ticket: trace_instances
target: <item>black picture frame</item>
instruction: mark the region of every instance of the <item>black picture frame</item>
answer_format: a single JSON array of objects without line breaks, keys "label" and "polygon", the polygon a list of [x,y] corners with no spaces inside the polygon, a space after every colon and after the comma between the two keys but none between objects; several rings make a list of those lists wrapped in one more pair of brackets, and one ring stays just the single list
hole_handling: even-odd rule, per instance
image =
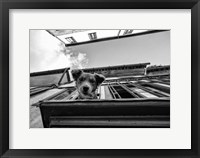
[{"label": "black picture frame", "polygon": [[[200,63],[200,55],[198,54],[200,50],[200,4],[199,0],[117,0],[98,0],[94,1],[88,0],[40,0],[0,0],[0,53],[1,57],[0,66],[0,88],[1,86],[0,95],[0,155],[5,158],[10,157],[14,158],[17,157],[38,157],[42,158],[47,157],[141,157],[168,157],[172,158],[175,157],[196,158],[200,157],[200,117],[197,115],[200,114],[199,99],[199,95],[200,85],[198,80],[200,76]],[[184,149],[159,149],[149,150],[143,149],[137,150],[133,149],[119,150],[110,149],[106,150],[80,150],[58,149],[60,150],[28,149],[9,149],[9,75],[9,9],[191,9],[191,51],[192,61],[191,70],[192,74],[191,79],[191,85],[192,111],[191,126],[192,124],[191,133],[191,149],[186,150]]]}]

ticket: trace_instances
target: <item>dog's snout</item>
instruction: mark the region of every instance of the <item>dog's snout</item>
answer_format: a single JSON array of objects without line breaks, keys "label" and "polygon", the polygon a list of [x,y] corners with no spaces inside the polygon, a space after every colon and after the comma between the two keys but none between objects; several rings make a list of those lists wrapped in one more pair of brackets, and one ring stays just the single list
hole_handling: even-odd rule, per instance
[{"label": "dog's snout", "polygon": [[88,86],[84,86],[83,89],[83,91],[87,92],[89,89],[89,87]]}]

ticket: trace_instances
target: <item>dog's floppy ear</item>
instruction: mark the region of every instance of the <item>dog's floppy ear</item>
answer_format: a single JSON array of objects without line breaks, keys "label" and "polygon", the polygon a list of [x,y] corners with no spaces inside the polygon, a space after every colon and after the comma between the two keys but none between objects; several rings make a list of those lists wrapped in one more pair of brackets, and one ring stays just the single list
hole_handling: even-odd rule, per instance
[{"label": "dog's floppy ear", "polygon": [[103,75],[99,74],[95,74],[97,73],[94,74],[96,79],[97,85],[98,87],[105,79],[105,77]]},{"label": "dog's floppy ear", "polygon": [[77,80],[83,72],[82,70],[76,69],[77,70],[72,70],[71,72],[73,77],[76,82]]}]

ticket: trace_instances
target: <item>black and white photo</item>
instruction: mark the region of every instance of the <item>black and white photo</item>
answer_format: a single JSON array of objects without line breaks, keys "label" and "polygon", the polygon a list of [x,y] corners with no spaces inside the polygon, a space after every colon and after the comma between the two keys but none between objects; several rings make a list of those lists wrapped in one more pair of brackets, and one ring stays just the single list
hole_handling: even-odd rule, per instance
[{"label": "black and white photo", "polygon": [[146,29],[136,29],[131,29],[81,29],[77,30],[73,29],[53,29],[29,30],[30,48],[30,114],[30,128],[117,128],[170,128],[170,30]]}]

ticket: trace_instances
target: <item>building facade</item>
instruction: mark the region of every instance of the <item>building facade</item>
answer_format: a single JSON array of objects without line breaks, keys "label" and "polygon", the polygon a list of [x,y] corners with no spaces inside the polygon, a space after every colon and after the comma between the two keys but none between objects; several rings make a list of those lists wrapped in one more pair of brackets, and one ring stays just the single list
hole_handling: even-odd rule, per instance
[{"label": "building facade", "polygon": [[45,127],[45,128],[52,127],[169,127],[170,113],[170,75],[169,66],[165,66],[149,67],[150,63],[140,63],[138,64],[122,65],[103,67],[82,69],[84,72],[93,73],[98,73],[103,75],[107,78],[98,89],[98,99],[90,100],[77,100],[78,96],[72,76],[71,76],[69,68],[56,70],[32,73],[30,75],[30,128]]}]

